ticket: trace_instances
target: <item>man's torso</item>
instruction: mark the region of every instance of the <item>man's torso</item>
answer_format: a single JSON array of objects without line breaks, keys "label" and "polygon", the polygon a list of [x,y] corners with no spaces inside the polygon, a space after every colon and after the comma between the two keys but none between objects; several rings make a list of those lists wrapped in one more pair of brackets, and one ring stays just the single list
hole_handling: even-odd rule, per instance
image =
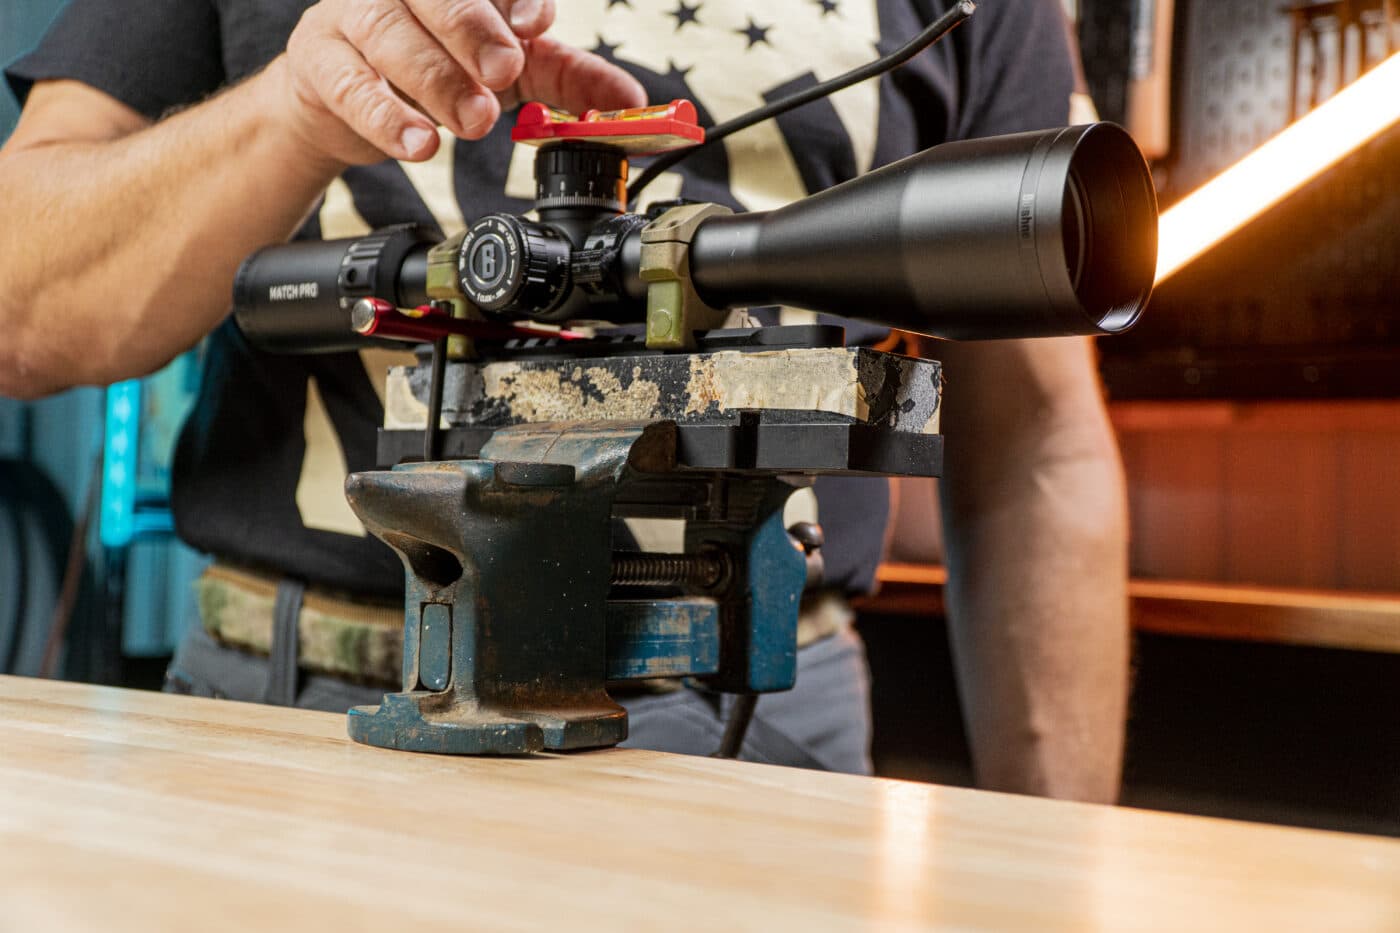
[{"label": "man's torso", "polygon": [[[375,467],[375,429],[381,419],[384,369],[410,355],[379,350],[323,356],[274,357],[251,350],[227,322],[213,337],[203,395],[181,442],[176,468],[175,510],[182,537],[215,554],[347,590],[391,594],[402,586],[401,570],[390,552],[365,532],[341,494],[346,474]],[[870,0],[784,0],[760,8],[728,0],[576,0],[560,4],[553,35],[608,57],[641,79],[652,101],[690,98],[708,126],[868,61],[911,37],[924,24],[911,4]],[[899,81],[865,82],[705,149],[653,184],[647,195],[713,201],[741,210],[768,209],[858,175],[925,146],[931,126],[941,139],[953,124],[954,79],[950,56],[929,53],[904,70]],[[388,162],[348,170],[332,187],[299,236],[327,238],[358,236],[378,226],[409,221],[432,224],[448,234],[486,212],[528,210],[533,150],[511,144],[509,113],[486,139],[470,143],[446,136],[438,156],[424,164]],[[834,581],[851,589],[868,588],[881,544],[888,495],[882,480],[822,480],[817,498],[834,504],[817,515],[827,526]],[[216,0],[224,73],[229,83],[252,75],[280,52],[307,3],[296,0]],[[866,339],[875,331],[865,327],[851,336]]]}]

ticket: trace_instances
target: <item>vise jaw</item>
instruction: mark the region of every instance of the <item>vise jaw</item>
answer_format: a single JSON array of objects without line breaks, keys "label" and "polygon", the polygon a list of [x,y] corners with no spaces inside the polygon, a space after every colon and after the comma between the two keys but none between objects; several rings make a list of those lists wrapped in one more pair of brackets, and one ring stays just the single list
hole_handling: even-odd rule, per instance
[{"label": "vise jaw", "polygon": [[[352,739],[395,749],[456,754],[512,754],[614,745],[627,737],[627,713],[606,693],[609,680],[692,675],[730,693],[788,690],[796,678],[796,620],[809,562],[782,525],[783,506],[793,487],[773,477],[673,473],[677,440],[674,422],[518,424],[496,430],[476,459],[402,464],[391,470],[353,474],[347,484],[348,500],[367,528],[400,554],[406,573],[403,692],[386,696],[378,707],[355,707],[348,720]],[[666,502],[685,502],[685,555],[613,555],[613,523],[631,510],[655,516]],[[687,583],[679,597],[634,586]]]}]

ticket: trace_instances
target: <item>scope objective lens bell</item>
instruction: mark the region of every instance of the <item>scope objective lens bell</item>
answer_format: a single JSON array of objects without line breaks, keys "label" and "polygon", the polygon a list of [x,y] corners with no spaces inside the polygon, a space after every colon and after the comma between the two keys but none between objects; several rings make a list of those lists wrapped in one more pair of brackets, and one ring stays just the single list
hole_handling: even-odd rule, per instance
[{"label": "scope objective lens bell", "polygon": [[697,231],[690,250],[691,273],[701,299],[715,307],[784,304],[871,321],[918,333],[963,340],[1115,333],[1129,328],[1148,302],[1156,265],[1156,199],[1149,168],[1130,136],[1115,124],[1098,124],[943,144],[774,211],[711,218]]}]

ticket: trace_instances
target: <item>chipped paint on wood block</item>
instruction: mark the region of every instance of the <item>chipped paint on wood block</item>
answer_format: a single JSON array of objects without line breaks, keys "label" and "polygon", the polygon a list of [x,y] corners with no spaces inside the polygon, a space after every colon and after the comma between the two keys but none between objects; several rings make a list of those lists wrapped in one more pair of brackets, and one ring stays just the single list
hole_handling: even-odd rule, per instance
[{"label": "chipped paint on wood block", "polygon": [[641,366],[633,366],[629,375],[591,361],[583,361],[576,365],[564,365],[539,368],[516,362],[491,363],[483,369],[485,397],[500,400],[509,408],[512,419],[527,423],[539,422],[613,420],[631,421],[653,419],[659,409],[661,385],[644,375]]},{"label": "chipped paint on wood block", "polygon": [[[388,429],[403,429],[422,430],[427,420],[427,404],[414,394],[409,375],[418,367],[398,366],[389,369],[385,384],[384,413],[384,427]],[[445,425],[448,419],[444,416],[441,421]]]},{"label": "chipped paint on wood block", "polygon": [[685,415],[699,415],[736,409],[783,409],[830,412],[863,422],[870,416],[853,353],[843,348],[818,349],[747,352],[731,351],[692,356],[690,362]]},{"label": "chipped paint on wood block", "polygon": [[[567,360],[519,359],[482,363],[450,364],[444,379],[443,427],[472,425],[489,427],[558,421],[727,420],[735,411],[756,409],[814,412],[909,433],[937,434],[939,427],[941,364],[862,348],[808,348],[770,351],[635,355]],[[385,428],[420,430],[425,422],[429,368],[425,365],[391,369],[386,387]]]}]

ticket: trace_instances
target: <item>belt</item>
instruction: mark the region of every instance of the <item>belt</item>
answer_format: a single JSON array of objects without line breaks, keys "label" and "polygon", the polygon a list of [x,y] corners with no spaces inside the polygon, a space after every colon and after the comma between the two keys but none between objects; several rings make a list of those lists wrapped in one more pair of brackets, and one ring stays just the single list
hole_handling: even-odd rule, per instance
[{"label": "belt", "polygon": [[[403,602],[370,601],[307,587],[301,595],[299,612],[283,606],[283,615],[295,614],[295,640],[297,667],[367,683],[396,684],[401,678]],[[274,576],[217,562],[206,569],[195,583],[196,599],[201,622],[208,633],[222,643],[261,655],[272,656],[280,589],[284,603],[288,589],[284,581]]]},{"label": "belt", "polygon": [[[289,702],[288,691],[294,698],[296,669],[337,676],[358,683],[394,687],[400,685],[402,674],[403,603],[374,601],[307,586],[253,570],[215,562],[195,582],[197,604],[203,628],[220,643],[270,658],[274,668],[269,685],[269,702]],[[844,595],[831,589],[805,594],[798,620],[798,647],[805,647],[847,628],[855,615]],[[645,693],[669,687],[658,684],[642,688]],[[283,688],[272,686],[282,680]]]}]

